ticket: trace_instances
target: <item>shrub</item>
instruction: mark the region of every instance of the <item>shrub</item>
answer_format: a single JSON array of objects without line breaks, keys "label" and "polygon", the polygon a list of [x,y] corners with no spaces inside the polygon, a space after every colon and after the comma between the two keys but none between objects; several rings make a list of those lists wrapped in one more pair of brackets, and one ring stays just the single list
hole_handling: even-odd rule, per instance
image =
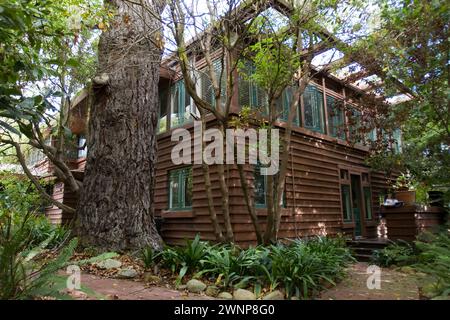
[{"label": "shrub", "polygon": [[447,231],[437,234],[438,235],[427,234],[428,238],[427,241],[416,241],[415,243],[420,253],[419,253],[417,258],[418,262],[412,267],[428,275],[427,282],[428,282],[426,295],[429,297],[446,297],[450,295],[450,239],[449,232]]},{"label": "shrub", "polygon": [[415,252],[413,246],[407,242],[403,241],[397,241],[399,242],[389,244],[388,246],[383,249],[374,251],[372,259],[373,263],[383,267],[388,267],[393,265],[402,266],[413,264],[415,260]]},{"label": "shrub", "polygon": [[77,243],[77,239],[72,239],[68,245],[60,250],[59,255],[50,261],[41,260],[41,255],[48,246],[52,239],[53,235],[33,248],[32,245],[35,241],[28,225],[33,223],[33,215],[20,216],[23,218],[19,223],[12,218],[13,214],[3,212],[0,216],[0,299],[13,299],[30,298],[36,290],[49,285],[55,273],[66,264],[72,255]]}]

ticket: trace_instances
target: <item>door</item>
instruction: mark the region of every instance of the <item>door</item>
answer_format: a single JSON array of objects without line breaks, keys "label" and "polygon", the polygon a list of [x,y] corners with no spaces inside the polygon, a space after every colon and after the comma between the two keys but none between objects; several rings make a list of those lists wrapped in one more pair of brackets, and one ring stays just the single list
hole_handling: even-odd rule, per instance
[{"label": "door", "polygon": [[357,237],[363,235],[362,220],[362,203],[361,198],[362,200],[361,193],[361,179],[360,175],[351,174],[351,184],[352,206],[352,210],[354,219],[355,227],[355,236]]}]

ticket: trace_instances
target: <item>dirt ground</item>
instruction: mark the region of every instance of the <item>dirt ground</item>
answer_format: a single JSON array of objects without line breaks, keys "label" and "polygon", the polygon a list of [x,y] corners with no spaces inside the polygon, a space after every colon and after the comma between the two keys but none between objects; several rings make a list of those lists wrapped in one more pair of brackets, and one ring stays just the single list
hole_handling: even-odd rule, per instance
[{"label": "dirt ground", "polygon": [[415,300],[419,299],[418,287],[416,278],[410,274],[403,273],[392,269],[382,268],[380,282],[380,289],[368,289],[367,284],[367,280],[370,275],[367,271],[368,264],[359,262],[351,266],[348,272],[348,277],[334,287],[322,293],[319,299],[324,300]]},{"label": "dirt ground", "polygon": [[[348,277],[334,287],[323,292],[317,299],[322,300],[414,300],[419,299],[417,280],[413,275],[404,273],[391,269],[382,268],[381,273],[381,289],[368,289],[367,284],[367,279],[370,275],[366,273],[368,265],[367,263],[356,263],[349,268],[348,273]],[[193,300],[214,299],[205,295],[194,294],[183,291],[178,291],[164,286],[148,285],[139,281],[127,280],[101,277],[83,272],[81,280],[83,286],[90,289],[95,295],[89,294],[82,299],[108,299],[131,300]]]}]

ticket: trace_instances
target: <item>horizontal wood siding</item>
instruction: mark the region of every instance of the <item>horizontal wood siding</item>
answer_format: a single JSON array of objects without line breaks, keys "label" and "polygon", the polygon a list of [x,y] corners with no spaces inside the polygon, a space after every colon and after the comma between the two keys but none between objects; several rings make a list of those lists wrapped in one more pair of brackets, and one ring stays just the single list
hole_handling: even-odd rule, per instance
[{"label": "horizontal wood siding", "polygon": [[[280,238],[292,238],[316,235],[335,235],[342,232],[353,233],[353,227],[343,229],[339,175],[339,165],[369,170],[364,163],[365,151],[307,135],[293,131],[289,163],[286,181],[286,207],[283,211],[279,234]],[[174,212],[166,212],[168,205],[168,171],[181,166],[173,166],[170,154],[175,142],[171,142],[168,133],[160,135],[158,141],[158,160],[156,176],[155,203],[155,215],[163,217],[162,234],[165,241],[170,244],[182,244],[186,238],[193,238],[198,232],[205,240],[215,240],[208,210],[203,173],[200,166],[193,166],[193,211],[189,214],[178,214]],[[255,244],[256,235],[247,210],[240,183],[237,167],[230,164],[227,168],[227,182],[229,187],[232,221],[236,242],[243,246]],[[373,193],[373,220],[366,225],[367,236],[375,237],[377,233],[378,195],[386,186],[386,179],[382,173],[371,173],[371,185]],[[209,167],[213,174],[211,179],[215,206],[221,222],[221,195],[214,165]],[[253,184],[253,166],[246,165],[245,170],[251,189]],[[257,209],[261,227],[265,228],[266,213],[264,209]]]}]

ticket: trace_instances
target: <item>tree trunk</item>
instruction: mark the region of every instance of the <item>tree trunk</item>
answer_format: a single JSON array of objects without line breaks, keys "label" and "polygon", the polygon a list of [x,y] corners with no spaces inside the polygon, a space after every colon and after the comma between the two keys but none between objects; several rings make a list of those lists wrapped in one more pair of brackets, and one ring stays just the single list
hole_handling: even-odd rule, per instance
[{"label": "tree trunk", "polygon": [[117,15],[107,30],[102,33],[99,44],[99,67],[98,74],[101,81],[94,80],[95,93],[89,122],[88,153],[82,192],[78,207],[78,232],[83,244],[91,245],[108,250],[124,250],[140,248],[149,245],[155,248],[161,248],[161,239],[156,230],[153,215],[154,211],[153,202],[155,179],[157,110],[159,102],[158,95],[159,69],[162,51],[159,47],[161,32],[161,24],[157,18],[161,10],[154,1],[146,0],[135,2],[112,0],[108,3],[116,9]]}]

